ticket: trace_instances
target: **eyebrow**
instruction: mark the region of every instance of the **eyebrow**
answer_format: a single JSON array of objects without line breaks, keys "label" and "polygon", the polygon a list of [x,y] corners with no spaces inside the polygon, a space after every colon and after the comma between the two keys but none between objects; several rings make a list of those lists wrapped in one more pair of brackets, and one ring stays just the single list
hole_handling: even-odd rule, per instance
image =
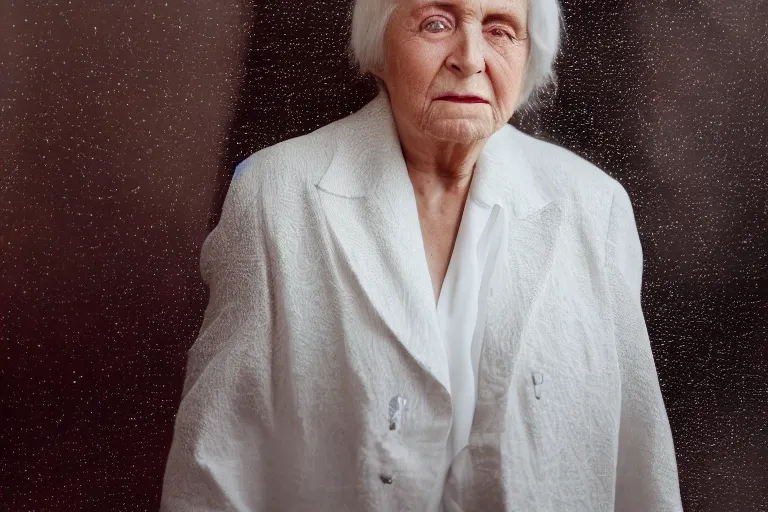
[{"label": "eyebrow", "polygon": [[[520,23],[518,12],[508,8],[486,15],[483,20],[485,22],[504,22],[513,25]],[[417,7],[414,12],[419,14],[430,8],[437,8],[455,13],[458,11],[462,10],[454,3],[443,0],[433,0]]]}]

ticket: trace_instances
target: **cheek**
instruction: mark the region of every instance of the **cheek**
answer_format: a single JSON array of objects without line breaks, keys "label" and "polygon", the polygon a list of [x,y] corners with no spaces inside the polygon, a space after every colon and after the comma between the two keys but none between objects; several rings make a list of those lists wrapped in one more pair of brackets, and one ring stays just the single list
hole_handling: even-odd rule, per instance
[{"label": "cheek", "polygon": [[489,67],[489,73],[492,85],[498,99],[501,104],[506,104],[513,103],[522,86],[525,72],[525,58],[516,57],[511,59],[499,59],[494,66]]},{"label": "cheek", "polygon": [[434,46],[422,44],[418,42],[406,42],[397,48],[397,55],[393,57],[396,61],[396,70],[398,74],[397,80],[402,81],[406,81],[412,86],[416,87],[431,82],[437,71],[441,62],[440,51]]}]

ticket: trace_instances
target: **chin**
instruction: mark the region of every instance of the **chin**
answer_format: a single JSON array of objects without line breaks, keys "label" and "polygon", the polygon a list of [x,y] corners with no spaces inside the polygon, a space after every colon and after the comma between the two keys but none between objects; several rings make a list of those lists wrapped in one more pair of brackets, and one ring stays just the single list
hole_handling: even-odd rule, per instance
[{"label": "chin", "polygon": [[447,141],[463,144],[469,144],[490,137],[495,132],[491,123],[477,119],[448,119],[432,122],[427,128],[428,133],[437,139]]}]

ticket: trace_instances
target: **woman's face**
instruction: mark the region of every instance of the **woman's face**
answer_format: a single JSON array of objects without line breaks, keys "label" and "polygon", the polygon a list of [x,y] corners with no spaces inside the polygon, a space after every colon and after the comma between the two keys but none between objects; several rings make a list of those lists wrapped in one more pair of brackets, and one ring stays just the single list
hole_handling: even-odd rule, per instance
[{"label": "woman's face", "polygon": [[[489,137],[511,119],[521,89],[529,50],[527,27],[528,0],[397,0],[397,6],[385,33],[386,64],[375,73],[386,83],[394,113],[398,120],[436,139],[466,144]],[[464,102],[448,96],[473,96],[479,99]]]}]

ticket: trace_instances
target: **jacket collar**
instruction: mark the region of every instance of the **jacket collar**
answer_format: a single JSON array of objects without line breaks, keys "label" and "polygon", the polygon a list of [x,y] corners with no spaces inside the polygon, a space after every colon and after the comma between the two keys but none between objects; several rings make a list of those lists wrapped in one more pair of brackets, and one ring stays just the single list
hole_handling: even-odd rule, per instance
[{"label": "jacket collar", "polygon": [[[387,93],[382,91],[359,111],[337,122],[339,130],[332,163],[317,185],[322,190],[340,196],[350,198],[363,198],[375,193],[385,186],[391,186],[391,173],[407,172]],[[470,191],[471,197],[489,206],[500,205],[514,218],[526,218],[549,204],[556,196],[554,189],[547,181],[543,173],[537,173],[528,149],[523,143],[526,136],[510,125],[506,125],[489,138],[477,162]]]}]

